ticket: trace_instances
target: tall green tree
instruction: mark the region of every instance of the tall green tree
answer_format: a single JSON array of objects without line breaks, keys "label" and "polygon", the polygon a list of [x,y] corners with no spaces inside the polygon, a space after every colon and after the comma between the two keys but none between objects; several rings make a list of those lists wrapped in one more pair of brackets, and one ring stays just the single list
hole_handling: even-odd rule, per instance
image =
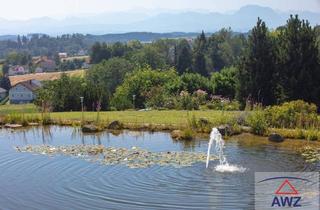
[{"label": "tall green tree", "polygon": [[126,74],[127,73],[132,71],[133,67],[130,62],[122,58],[112,58],[108,60],[105,60],[98,64],[93,66],[86,74],[87,88],[86,104],[89,109],[94,110],[94,107],[97,102],[101,103],[101,107],[104,111],[108,108],[111,96],[115,91],[117,87],[122,83]]},{"label": "tall green tree", "polygon": [[178,72],[180,75],[192,69],[192,54],[190,45],[187,40],[183,39],[178,44],[175,50],[176,50],[176,58],[177,62],[176,63],[176,68]]},{"label": "tall green tree", "polygon": [[195,40],[194,52],[193,54],[194,58],[193,65],[193,71],[196,73],[198,73],[203,76],[207,77],[208,75],[207,67],[206,63],[206,59],[205,54],[206,56],[207,42],[206,37],[203,31],[202,31],[201,35]]},{"label": "tall green tree", "polygon": [[92,46],[91,51],[91,56],[90,54],[91,59],[91,63],[95,64],[99,63],[103,60],[107,60],[111,58],[113,52],[112,51],[108,45],[104,43],[102,44],[101,44],[98,42],[97,42]]},{"label": "tall green tree", "polygon": [[224,68],[232,66],[236,61],[240,55],[244,46],[245,38],[243,35],[234,34],[230,28],[226,29],[224,28],[219,31],[219,32],[212,34],[212,35],[208,40],[208,56],[210,60],[210,64],[215,71],[219,71]]},{"label": "tall green tree", "polygon": [[314,29],[310,25],[308,21],[300,20],[297,15],[293,16],[291,16],[286,25],[281,32],[279,36],[278,54],[279,72],[280,82],[284,96],[283,100],[291,100],[302,99],[310,102],[314,102],[320,105],[320,71],[319,56],[318,58],[319,53],[316,42],[316,34]]},{"label": "tall green tree", "polygon": [[129,58],[132,63],[137,67],[139,68],[140,67],[149,66],[154,69],[157,68],[164,68],[166,65],[165,57],[161,54],[152,46],[145,46],[145,47],[137,51],[130,54]]},{"label": "tall green tree", "polygon": [[84,79],[79,77],[70,77],[65,74],[63,74],[60,79],[52,81],[46,81],[43,86],[43,87],[37,90],[37,98],[35,101],[35,105],[41,106],[43,101],[47,104],[51,104],[50,105],[53,111],[68,111],[81,110],[80,97],[84,96],[86,87]]},{"label": "tall green tree", "polygon": [[275,58],[274,51],[273,42],[269,34],[268,29],[263,21],[259,17],[256,26],[253,28],[248,40],[248,45],[246,49],[239,65],[238,80],[239,80],[238,87],[237,97],[243,104],[249,97],[251,101],[257,103],[262,103],[263,105],[267,105],[275,103],[274,90],[274,80]]}]

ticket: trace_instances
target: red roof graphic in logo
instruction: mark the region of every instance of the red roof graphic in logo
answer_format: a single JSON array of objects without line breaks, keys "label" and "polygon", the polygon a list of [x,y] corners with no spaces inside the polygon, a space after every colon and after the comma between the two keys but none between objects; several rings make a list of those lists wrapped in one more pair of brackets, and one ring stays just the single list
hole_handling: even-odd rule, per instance
[{"label": "red roof graphic in logo", "polygon": [[299,193],[291,183],[290,183],[288,179],[286,179],[280,186],[276,191],[275,194],[280,195],[298,195]]}]

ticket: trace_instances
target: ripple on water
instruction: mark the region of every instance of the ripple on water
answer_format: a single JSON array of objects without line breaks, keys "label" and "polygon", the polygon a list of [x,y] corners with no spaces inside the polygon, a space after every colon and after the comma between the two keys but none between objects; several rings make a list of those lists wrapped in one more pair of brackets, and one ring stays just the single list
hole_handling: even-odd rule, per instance
[{"label": "ripple on water", "polygon": [[[28,153],[16,153],[11,146],[24,145],[19,143],[20,138],[12,138],[11,142],[1,138],[0,144],[16,142],[9,147],[0,147],[0,198],[1,208],[13,210],[18,209],[53,210],[57,209],[66,210],[75,209],[80,210],[93,209],[199,209],[253,209],[253,194],[254,190],[253,176],[255,171],[265,170],[274,171],[284,170],[293,171],[302,169],[301,165],[296,156],[271,147],[257,148],[248,148],[233,144],[226,143],[225,153],[230,163],[247,168],[243,173],[221,173],[214,170],[219,161],[211,161],[208,171],[203,163],[196,163],[190,167],[178,168],[154,165],[150,167],[131,169],[122,165],[108,166],[71,157],[35,155]],[[124,135],[121,139],[111,136],[107,138],[101,137],[101,143],[106,146],[117,146],[130,145],[139,146],[145,149],[155,148],[161,145],[166,151],[179,150],[184,150],[183,143],[173,142],[167,134],[161,136],[158,132],[157,137],[152,134],[146,139],[142,136],[137,136],[137,140]],[[66,139],[57,143],[59,145],[78,144],[80,140],[69,142],[69,135],[73,131],[66,128],[62,131]],[[198,141],[194,149],[197,151],[206,152],[208,142]],[[62,132],[58,129],[52,129],[53,140]],[[34,143],[43,141],[35,138]],[[26,132],[27,137],[32,135]]]}]

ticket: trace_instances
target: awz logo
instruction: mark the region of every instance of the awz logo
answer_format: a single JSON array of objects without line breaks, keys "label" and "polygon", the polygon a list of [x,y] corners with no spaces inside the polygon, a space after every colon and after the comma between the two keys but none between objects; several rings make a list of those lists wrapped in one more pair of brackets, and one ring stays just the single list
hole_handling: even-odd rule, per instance
[{"label": "awz logo", "polygon": [[260,181],[259,183],[265,182],[267,181],[281,179],[285,181],[282,181],[279,187],[277,187],[272,200],[271,203],[271,207],[278,208],[297,208],[302,207],[301,200],[302,202],[302,197],[299,192],[296,188],[289,180],[296,180],[309,182],[309,180],[300,178],[298,177],[272,177],[274,178],[270,178]]},{"label": "awz logo", "polygon": [[273,200],[271,206],[274,207],[301,207],[300,200],[301,202],[301,196],[297,196],[300,194],[299,193],[294,186],[290,183],[288,179],[285,179],[285,180],[276,191],[275,193],[276,195]]}]

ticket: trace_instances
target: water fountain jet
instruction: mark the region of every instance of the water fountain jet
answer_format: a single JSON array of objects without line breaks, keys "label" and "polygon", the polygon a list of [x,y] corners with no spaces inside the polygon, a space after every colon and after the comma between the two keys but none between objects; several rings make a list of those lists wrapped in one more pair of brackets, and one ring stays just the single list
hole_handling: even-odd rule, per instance
[{"label": "water fountain jet", "polygon": [[208,168],[210,159],[210,155],[212,144],[215,143],[215,152],[216,152],[219,159],[219,166],[218,164],[215,168],[216,171],[223,172],[244,172],[246,169],[242,167],[239,167],[235,165],[230,165],[227,161],[226,157],[224,154],[223,150],[225,142],[224,141],[221,134],[217,128],[213,128],[210,134],[210,140],[208,146],[207,157],[206,164],[206,168]]}]

